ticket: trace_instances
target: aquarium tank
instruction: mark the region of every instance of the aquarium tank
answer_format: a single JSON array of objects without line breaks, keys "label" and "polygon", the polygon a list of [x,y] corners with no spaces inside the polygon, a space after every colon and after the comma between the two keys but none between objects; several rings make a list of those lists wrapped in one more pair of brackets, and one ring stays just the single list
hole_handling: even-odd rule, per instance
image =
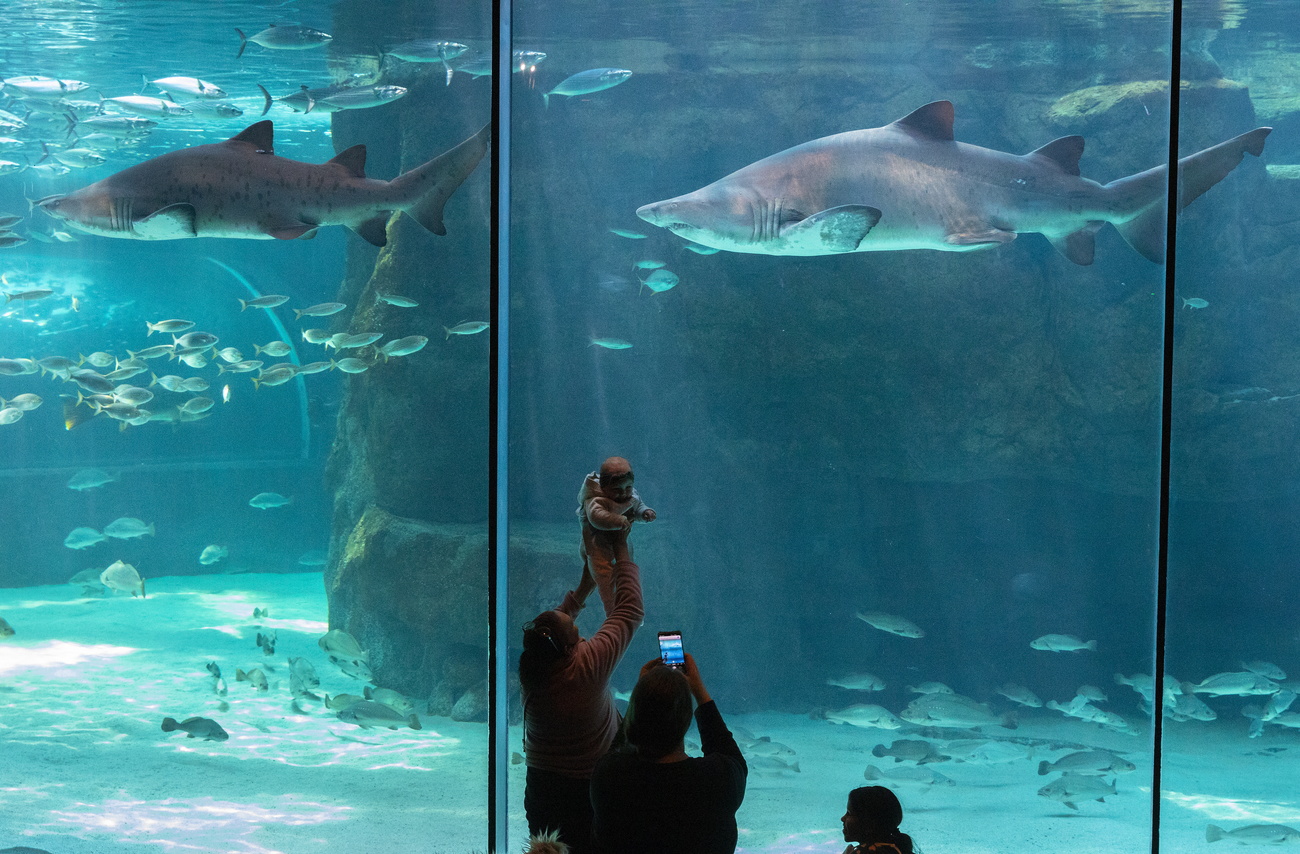
[{"label": "aquarium tank", "polygon": [[[843,852],[845,798],[855,786],[886,785],[901,799],[904,830],[923,854],[1192,852],[1300,842],[1300,624],[1300,452],[1300,95],[1300,24],[1287,0],[648,2],[10,0],[0,17],[0,850],[68,854],[522,851],[530,846],[519,664],[525,623],[562,603],[584,574],[579,492],[609,456],[626,458],[647,507],[627,536],[640,572],[645,617],[608,684],[620,711],[663,630],[679,633],[747,762],[746,792],[735,817],[739,852]],[[593,593],[576,626],[589,639],[607,614]]]}]

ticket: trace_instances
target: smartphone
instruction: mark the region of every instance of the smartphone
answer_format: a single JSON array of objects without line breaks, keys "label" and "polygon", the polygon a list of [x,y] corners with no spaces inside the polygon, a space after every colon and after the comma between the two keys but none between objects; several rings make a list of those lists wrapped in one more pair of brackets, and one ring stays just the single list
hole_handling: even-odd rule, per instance
[{"label": "smartphone", "polygon": [[681,631],[677,631],[662,631],[658,633],[658,639],[661,658],[669,667],[681,668],[685,663]]}]

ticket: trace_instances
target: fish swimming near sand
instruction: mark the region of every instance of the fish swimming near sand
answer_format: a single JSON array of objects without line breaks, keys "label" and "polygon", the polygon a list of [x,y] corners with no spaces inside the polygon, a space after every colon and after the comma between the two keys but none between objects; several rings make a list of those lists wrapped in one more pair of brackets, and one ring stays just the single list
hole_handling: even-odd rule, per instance
[{"label": "fish swimming near sand", "polygon": [[1077,801],[1094,800],[1104,803],[1105,796],[1116,794],[1114,782],[1105,780],[1103,777],[1066,772],[1061,777],[1042,787],[1036,792],[1039,796],[1058,801],[1073,810],[1078,811]]},{"label": "fish swimming near sand", "polygon": [[1226,839],[1245,845],[1277,845],[1300,842],[1300,830],[1284,825],[1276,824],[1252,824],[1230,830],[1226,830],[1214,824],[1208,824],[1206,828],[1206,842],[1213,842]]},{"label": "fish swimming near sand", "polygon": [[362,700],[338,712],[337,717],[341,720],[366,728],[379,726],[394,729],[405,726],[418,730],[422,728],[417,714],[403,715],[386,704],[368,700]]},{"label": "fish swimming near sand", "polygon": [[165,240],[198,237],[269,239],[310,239],[321,226],[346,225],[374,246],[385,246],[387,222],[395,210],[407,213],[433,234],[444,235],[443,210],[446,201],[475,168],[487,150],[491,124],[457,146],[388,182],[365,177],[366,146],[351,146],[323,165],[280,158],[273,153],[273,123],[262,120],[226,141],[172,151],[126,169],[72,193],[42,198],[34,204],[72,228],[94,235],[143,240]]},{"label": "fish swimming near sand", "polygon": [[179,722],[171,717],[164,717],[160,728],[165,732],[180,730],[187,732],[187,738],[199,738],[211,741],[226,741],[229,737],[228,733],[214,720],[202,717],[192,717]]},{"label": "fish swimming near sand", "polygon": [[138,596],[145,599],[145,582],[133,565],[118,560],[101,572],[99,579],[101,584],[111,590],[118,590],[131,593],[133,598]]},{"label": "fish swimming near sand", "polygon": [[269,685],[268,680],[264,672],[259,668],[254,668],[246,672],[236,667],[236,682],[249,682],[254,689],[260,691],[265,691],[269,690]]},{"label": "fish swimming near sand", "polygon": [[0,617],[0,639],[5,639],[14,636],[15,631],[9,623],[2,617]]},{"label": "fish swimming near sand", "polygon": [[[883,127],[846,132],[817,139],[764,158],[694,192],[640,207],[637,216],[697,244],[735,252],[788,256],[813,256],[852,252],[921,249],[968,251],[1001,246],[1023,233],[1040,232],[1068,259],[1081,266],[1093,263],[1096,232],[1110,222],[1134,250],[1153,262],[1164,263],[1168,166],[1162,165],[1105,185],[1080,177],[1079,161],[1085,145],[1082,136],[1065,136],[1022,156],[954,141],[954,106],[947,100],[933,102]],[[1179,211],[1229,174],[1248,153],[1259,157],[1271,128],[1262,127],[1178,160]]]}]

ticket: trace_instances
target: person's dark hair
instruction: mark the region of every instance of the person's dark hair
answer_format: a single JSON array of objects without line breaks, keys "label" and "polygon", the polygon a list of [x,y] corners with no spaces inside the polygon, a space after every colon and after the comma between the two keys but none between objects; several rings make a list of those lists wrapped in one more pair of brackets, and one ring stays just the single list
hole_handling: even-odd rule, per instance
[{"label": "person's dark hair", "polygon": [[545,611],[524,626],[523,647],[519,662],[519,675],[521,686],[529,691],[537,688],[564,657],[566,653],[562,639],[563,635],[558,611]]},{"label": "person's dark hair", "polygon": [[689,728],[693,710],[692,699],[689,686],[684,675],[677,670],[666,666],[650,669],[636,684],[629,699],[625,720],[625,735],[627,743],[643,758],[654,760],[664,757],[679,746]]},{"label": "person's dark hair", "polygon": [[848,796],[848,813],[852,815],[867,838],[861,841],[875,843],[884,842],[896,845],[902,854],[913,854],[912,838],[898,829],[903,817],[902,807],[896,795],[888,788],[881,786],[866,786],[853,789]]}]

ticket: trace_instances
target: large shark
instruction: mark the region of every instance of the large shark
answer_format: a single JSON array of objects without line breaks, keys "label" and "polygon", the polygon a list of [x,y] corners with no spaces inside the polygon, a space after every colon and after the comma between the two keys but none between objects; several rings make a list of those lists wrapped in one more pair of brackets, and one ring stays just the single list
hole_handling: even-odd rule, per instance
[{"label": "large shark", "polygon": [[[954,108],[951,102],[937,100],[884,127],[846,132],[817,139],[764,158],[696,191],[639,208],[636,215],[696,243],[735,252],[775,255],[810,256],[849,252],[915,249],[970,251],[1009,243],[1020,233],[1041,232],[1065,257],[1082,266],[1093,262],[1096,232],[1109,221],[1135,250],[1154,262],[1164,262],[1168,166],[1161,166],[1103,185],[1080,176],[1079,161],[1085,144],[1082,136],[1065,136],[1023,156],[956,142],[953,135]],[[1259,157],[1271,128],[1261,127],[1178,161],[1179,211],[1235,169],[1247,152]]]},{"label": "large shark", "polygon": [[446,234],[442,219],[444,203],[484,157],[489,141],[490,125],[446,152],[388,182],[365,177],[365,145],[354,145],[323,164],[311,164],[279,157],[273,153],[273,122],[260,120],[229,140],[169,152],[128,168],[70,194],[47,197],[34,204],[78,231],[110,237],[151,240],[209,237],[267,239],[310,239],[322,225],[346,225],[376,247],[386,245],[386,223],[395,210],[409,214],[433,234]]}]

